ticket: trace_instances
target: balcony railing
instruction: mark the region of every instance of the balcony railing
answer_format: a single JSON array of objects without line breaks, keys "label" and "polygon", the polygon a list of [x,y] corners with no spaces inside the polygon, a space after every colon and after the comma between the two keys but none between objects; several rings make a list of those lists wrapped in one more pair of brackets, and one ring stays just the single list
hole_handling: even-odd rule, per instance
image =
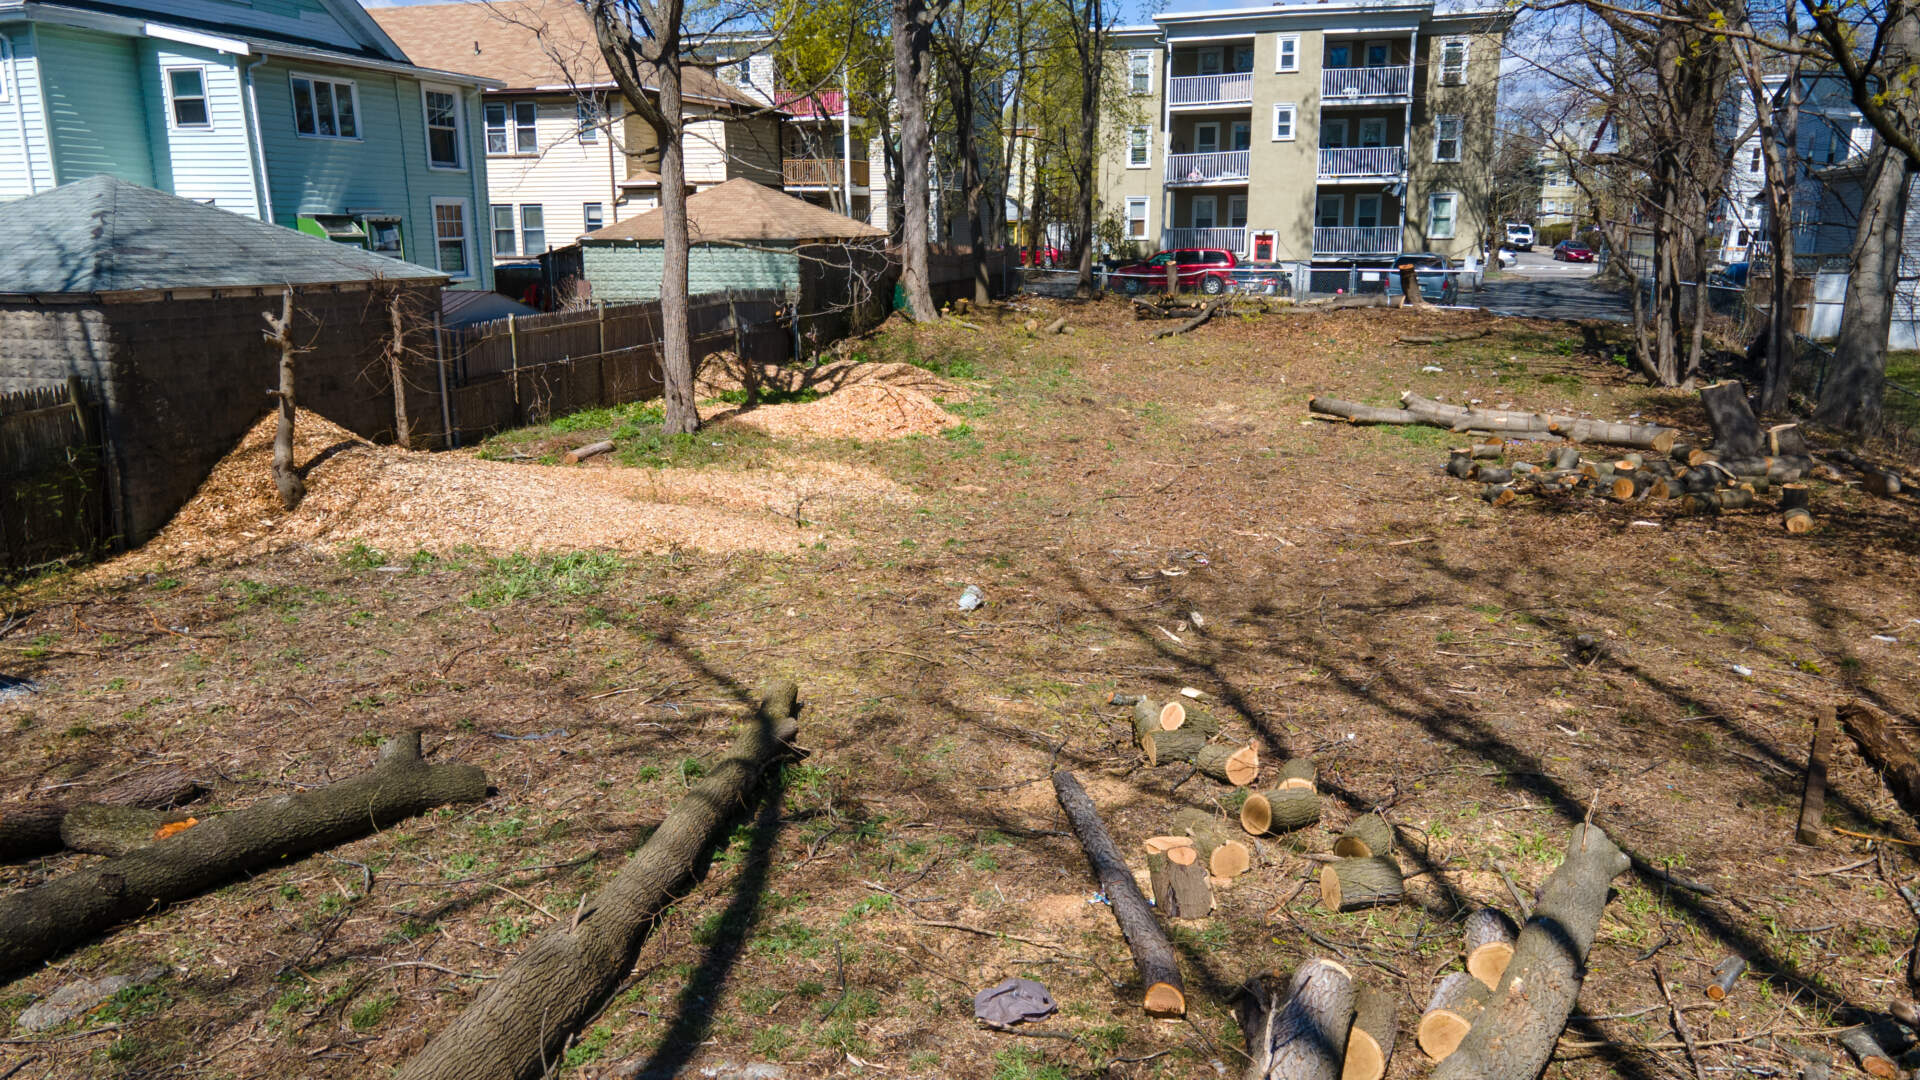
[{"label": "balcony railing", "polygon": [[1405,153],[1403,147],[1363,147],[1359,148],[1329,148],[1319,150],[1318,176],[1334,178],[1397,177],[1405,171]]},{"label": "balcony railing", "polygon": [[[789,158],[783,160],[783,183],[789,187],[816,187],[837,188],[842,185],[842,167],[844,163],[838,159]],[[851,181],[854,186],[863,187],[868,185],[870,173],[868,161],[855,159],[851,163]]]},{"label": "balcony railing", "polygon": [[1223,74],[1175,77],[1170,79],[1168,103],[1174,106],[1191,105],[1251,103],[1253,80],[1251,72]]},{"label": "balcony railing", "polygon": [[1162,231],[1161,243],[1162,249],[1193,248],[1216,248],[1229,250],[1238,255],[1246,252],[1247,229],[1243,227],[1233,228],[1167,228]]},{"label": "balcony railing", "polygon": [[1316,255],[1393,255],[1399,253],[1403,231],[1397,226],[1379,227],[1316,227],[1313,231],[1313,250]]},{"label": "balcony railing", "polygon": [[1404,98],[1411,94],[1412,70],[1410,65],[1332,68],[1323,69],[1322,91],[1323,105],[1376,103],[1384,100]]},{"label": "balcony railing", "polygon": [[1243,182],[1250,176],[1250,151],[1244,151],[1191,154],[1173,154],[1168,156],[1165,183],[1169,185],[1192,185]]}]

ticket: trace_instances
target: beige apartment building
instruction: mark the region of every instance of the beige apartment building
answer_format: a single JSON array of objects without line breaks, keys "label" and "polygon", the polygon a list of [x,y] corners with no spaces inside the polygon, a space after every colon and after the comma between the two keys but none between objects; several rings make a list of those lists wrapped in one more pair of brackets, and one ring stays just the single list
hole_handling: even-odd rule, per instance
[{"label": "beige apartment building", "polygon": [[1441,14],[1430,2],[1302,3],[1157,15],[1150,26],[1118,30],[1111,38],[1122,73],[1123,100],[1106,112],[1109,151],[1102,160],[1103,213],[1119,215],[1128,242],[1141,254],[1158,247],[1217,247],[1254,260],[1302,264],[1384,260],[1403,251],[1431,251],[1456,259],[1484,254],[1492,226],[1485,219],[1503,38],[1512,16],[1498,10]]}]

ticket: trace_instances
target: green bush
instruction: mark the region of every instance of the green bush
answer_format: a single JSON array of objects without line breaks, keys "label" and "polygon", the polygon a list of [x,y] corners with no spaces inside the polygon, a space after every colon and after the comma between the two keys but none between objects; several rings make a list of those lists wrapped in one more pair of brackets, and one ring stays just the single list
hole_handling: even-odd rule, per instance
[{"label": "green bush", "polygon": [[1570,221],[1554,224],[1536,227],[1536,244],[1550,248],[1566,240],[1571,236],[1574,226]]}]

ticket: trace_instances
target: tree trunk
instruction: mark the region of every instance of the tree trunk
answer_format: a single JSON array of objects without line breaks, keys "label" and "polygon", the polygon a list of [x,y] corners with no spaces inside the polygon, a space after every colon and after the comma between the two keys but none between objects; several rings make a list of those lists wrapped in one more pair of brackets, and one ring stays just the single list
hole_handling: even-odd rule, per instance
[{"label": "tree trunk", "polygon": [[1599,828],[1584,824],[1573,829],[1566,858],[1545,883],[1535,908],[1516,940],[1514,956],[1485,1007],[1458,1048],[1433,1074],[1433,1080],[1533,1080],[1544,1068],[1573,1008],[1606,901],[1611,880],[1629,867],[1630,861]]},{"label": "tree trunk", "polygon": [[1501,977],[1512,958],[1518,929],[1505,913],[1495,908],[1479,908],[1468,917],[1464,929],[1466,970],[1476,978],[1489,990],[1496,988]]},{"label": "tree trunk", "polygon": [[1161,851],[1149,850],[1147,863],[1155,908],[1161,917],[1168,919],[1199,919],[1210,915],[1213,906],[1206,865],[1195,846],[1183,845]]},{"label": "tree trunk", "polygon": [[695,873],[702,858],[721,838],[765,772],[788,753],[797,734],[795,684],[785,680],[768,687],[754,717],[704,779],[693,786],[619,873],[565,921],[552,924],[400,1073],[403,1080],[520,1080],[545,1073],[549,1062],[559,1060],[570,1037],[596,1013],[631,970],[638,951],[662,911]]},{"label": "tree trunk", "polygon": [[1362,858],[1346,858],[1321,867],[1320,886],[1323,905],[1330,911],[1343,912],[1378,906],[1397,904],[1404,900],[1404,887],[1402,875],[1397,863],[1391,856],[1382,855]]},{"label": "tree trunk", "polygon": [[1698,394],[1713,435],[1712,450],[1719,460],[1755,458],[1762,455],[1765,445],[1765,436],[1749,404],[1744,386],[1736,380],[1727,380],[1702,388]]},{"label": "tree trunk", "polygon": [[1427,1056],[1437,1062],[1445,1061],[1456,1051],[1485,1005],[1490,993],[1474,976],[1465,972],[1455,972],[1446,976],[1437,987],[1419,1021],[1416,1031],[1416,1042]]},{"label": "tree trunk", "polygon": [[1241,1021],[1249,1043],[1249,1063],[1244,1080],[1340,1080],[1355,1009],[1355,986],[1349,970],[1330,959],[1310,959],[1296,971],[1283,999],[1273,993],[1276,980],[1266,976],[1254,981],[1243,998]]},{"label": "tree trunk", "polygon": [[1173,827],[1190,838],[1213,877],[1234,878],[1246,872],[1251,865],[1251,852],[1246,844],[1234,838],[1227,827],[1214,816],[1196,807],[1178,811],[1173,818]]},{"label": "tree trunk", "polygon": [[1909,815],[1920,821],[1920,763],[1878,709],[1856,698],[1841,705],[1837,711],[1839,720],[1857,744],[1865,757],[1880,771],[1888,787]]},{"label": "tree trunk", "polygon": [[411,448],[410,425],[406,400],[405,359],[406,355],[405,328],[403,317],[403,290],[395,288],[389,303],[390,337],[387,351],[390,381],[392,388],[396,445],[407,449]]},{"label": "tree trunk", "polygon": [[1394,835],[1393,827],[1378,813],[1368,813],[1356,818],[1335,842],[1332,849],[1333,854],[1346,858],[1362,858],[1390,853],[1393,847]]},{"label": "tree trunk", "polygon": [[1396,997],[1365,983],[1357,983],[1355,989],[1356,1012],[1348,1038],[1341,1080],[1382,1080],[1390,1062],[1397,1038]]},{"label": "tree trunk", "polygon": [[1112,840],[1093,803],[1073,774],[1062,769],[1051,776],[1058,802],[1085,851],[1095,877],[1127,941],[1144,987],[1143,1004],[1149,1015],[1179,1017],[1185,1014],[1186,1004],[1177,955],[1157,923],[1130,870]]},{"label": "tree trunk", "polygon": [[297,350],[292,334],[293,310],[293,293],[290,286],[283,296],[282,312],[279,317],[262,314],[270,329],[265,338],[279,349],[279,385],[273,396],[277,399],[278,415],[271,470],[284,510],[291,511],[297,507],[305,494],[304,480],[295,469],[293,446],[295,422],[295,357]]},{"label": "tree trunk", "polygon": [[1821,424],[1867,437],[1878,433],[1882,420],[1882,402],[1887,345],[1904,239],[1908,195],[1914,170],[1911,161],[1882,142],[1871,153],[1854,243],[1839,334],[1835,342],[1833,367],[1829,370],[1813,419]]},{"label": "tree trunk", "polygon": [[418,731],[388,740],[371,772],[321,789],[267,798],[235,813],[217,817],[128,855],[95,864],[37,887],[0,898],[0,977],[10,977],[124,920],[196,894],[236,876],[351,839],[445,803],[479,801],[488,795],[488,783],[481,769],[464,765],[427,765],[420,757]]},{"label": "tree trunk", "polygon": [[62,821],[71,810],[91,805],[120,806],[148,809],[163,809],[192,801],[201,791],[199,785],[184,774],[170,768],[144,772],[71,801],[55,800],[26,801],[0,804],[0,862],[23,859],[58,851],[63,845],[61,831]]},{"label": "tree trunk", "polygon": [[1085,0],[1085,19],[1070,19],[1078,63],[1081,113],[1077,133],[1077,152],[1073,157],[1075,203],[1074,207],[1076,286],[1076,297],[1090,299],[1095,293],[1093,224],[1098,172],[1098,135],[1101,106],[1102,77],[1107,65],[1107,23],[1102,0]]},{"label": "tree trunk", "polygon": [[900,114],[903,226],[901,231],[902,281],[909,317],[916,322],[931,322],[939,317],[930,293],[929,255],[929,176],[931,146],[926,97],[926,65],[930,50],[930,29],[932,17],[927,0],[891,0],[894,93]]},{"label": "tree trunk", "polygon": [[60,822],[60,838],[68,849],[91,854],[118,856],[150,845],[198,822],[182,811],[167,811],[95,804],[73,807]]}]

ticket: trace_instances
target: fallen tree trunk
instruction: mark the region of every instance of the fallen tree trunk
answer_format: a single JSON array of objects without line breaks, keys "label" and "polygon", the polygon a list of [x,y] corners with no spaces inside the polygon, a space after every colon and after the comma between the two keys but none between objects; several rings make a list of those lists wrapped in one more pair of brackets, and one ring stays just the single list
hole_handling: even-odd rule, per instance
[{"label": "fallen tree trunk", "polygon": [[201,792],[199,785],[183,773],[170,769],[157,769],[133,776],[77,800],[26,801],[0,804],[0,861],[28,858],[61,850],[61,824],[66,815],[75,807],[93,805],[137,807],[147,809],[161,809],[189,802]]},{"label": "fallen tree trunk", "polygon": [[568,921],[554,923],[403,1069],[402,1080],[517,1080],[541,1074],[562,1053],[569,1038],[590,1019],[630,970],[648,931],[705,854],[721,837],[766,770],[787,754],[797,733],[795,683],[781,680],[767,688],[754,717],[704,779],[693,786],[612,880],[584,902]]},{"label": "fallen tree trunk", "polygon": [[1365,983],[1356,985],[1354,1020],[1349,1034],[1341,1080],[1382,1080],[1390,1062],[1397,1038],[1396,998]]},{"label": "fallen tree trunk", "polygon": [[1072,773],[1062,769],[1051,776],[1057,799],[1072,829],[1080,841],[1102,892],[1106,897],[1132,953],[1145,990],[1142,1003],[1149,1015],[1179,1017],[1185,1014],[1186,1004],[1177,955],[1165,936],[1089,796]]},{"label": "fallen tree trunk", "polygon": [[1294,975],[1283,997],[1275,992],[1278,979],[1263,977],[1250,984],[1241,1004],[1241,1024],[1249,1044],[1246,1080],[1340,1080],[1355,1012],[1355,984],[1348,969],[1333,960],[1318,958],[1305,962]]},{"label": "fallen tree trunk", "polygon": [[1828,763],[1837,715],[1832,706],[1819,706],[1815,732],[1811,746],[1796,833],[1797,843],[1809,846],[1818,846],[1821,842]]},{"label": "fallen tree trunk", "polygon": [[1409,391],[1402,395],[1403,408],[1427,418],[1427,423],[1462,431],[1473,429],[1522,432],[1546,432],[1577,442],[1624,446],[1661,453],[1669,452],[1679,433],[1673,429],[1654,425],[1639,425],[1567,416],[1538,414],[1504,410],[1479,410],[1428,399]]},{"label": "fallen tree trunk", "polygon": [[13,975],[124,920],[193,895],[236,876],[351,839],[439,805],[484,800],[489,790],[484,772],[470,765],[427,765],[421,758],[418,731],[388,740],[371,771],[321,789],[274,797],[203,823],[151,845],[54,880],[36,888],[0,897],[0,978]]},{"label": "fallen tree trunk", "polygon": [[1332,417],[1358,424],[1412,425],[1431,424],[1428,420],[1403,408],[1365,405],[1329,397],[1315,396],[1309,400],[1309,410],[1323,418]]},{"label": "fallen tree trunk", "polygon": [[1162,330],[1153,334],[1150,340],[1156,340],[1185,333],[1196,329],[1211,319],[1216,312],[1228,302],[1223,299],[1208,304],[1200,313],[1178,327]]},{"label": "fallen tree trunk", "polygon": [[1489,335],[1491,331],[1486,329],[1447,335],[1407,336],[1399,337],[1399,343],[1409,345],[1434,345],[1454,343],[1478,339]]},{"label": "fallen tree trunk", "polygon": [[1712,445],[1714,453],[1721,458],[1748,458],[1763,455],[1766,444],[1765,436],[1749,404],[1744,386],[1736,380],[1726,380],[1701,388],[1699,396],[1713,436]]},{"label": "fallen tree trunk", "polygon": [[89,804],[72,808],[61,822],[60,835],[65,846],[74,851],[111,856],[123,855],[156,842],[198,821],[181,811],[161,811],[130,807]]},{"label": "fallen tree trunk", "polygon": [[1862,475],[1864,488],[1874,494],[1884,497],[1895,495],[1912,486],[1901,474],[1844,449],[1824,451],[1824,456],[1848,466]]},{"label": "fallen tree trunk", "polygon": [[593,457],[613,451],[615,447],[615,443],[611,441],[599,441],[567,452],[562,459],[564,464],[575,464]]},{"label": "fallen tree trunk", "polygon": [[1544,1069],[1577,998],[1586,964],[1607,899],[1610,880],[1630,867],[1630,859],[1598,828],[1585,823],[1573,829],[1565,859],[1544,884],[1534,910],[1517,938],[1514,954],[1497,987],[1458,1048],[1433,1074],[1433,1080],[1533,1080]]},{"label": "fallen tree trunk", "polygon": [[1878,710],[1856,698],[1840,706],[1837,711],[1839,719],[1866,757],[1880,773],[1902,808],[1920,821],[1920,763]]}]

